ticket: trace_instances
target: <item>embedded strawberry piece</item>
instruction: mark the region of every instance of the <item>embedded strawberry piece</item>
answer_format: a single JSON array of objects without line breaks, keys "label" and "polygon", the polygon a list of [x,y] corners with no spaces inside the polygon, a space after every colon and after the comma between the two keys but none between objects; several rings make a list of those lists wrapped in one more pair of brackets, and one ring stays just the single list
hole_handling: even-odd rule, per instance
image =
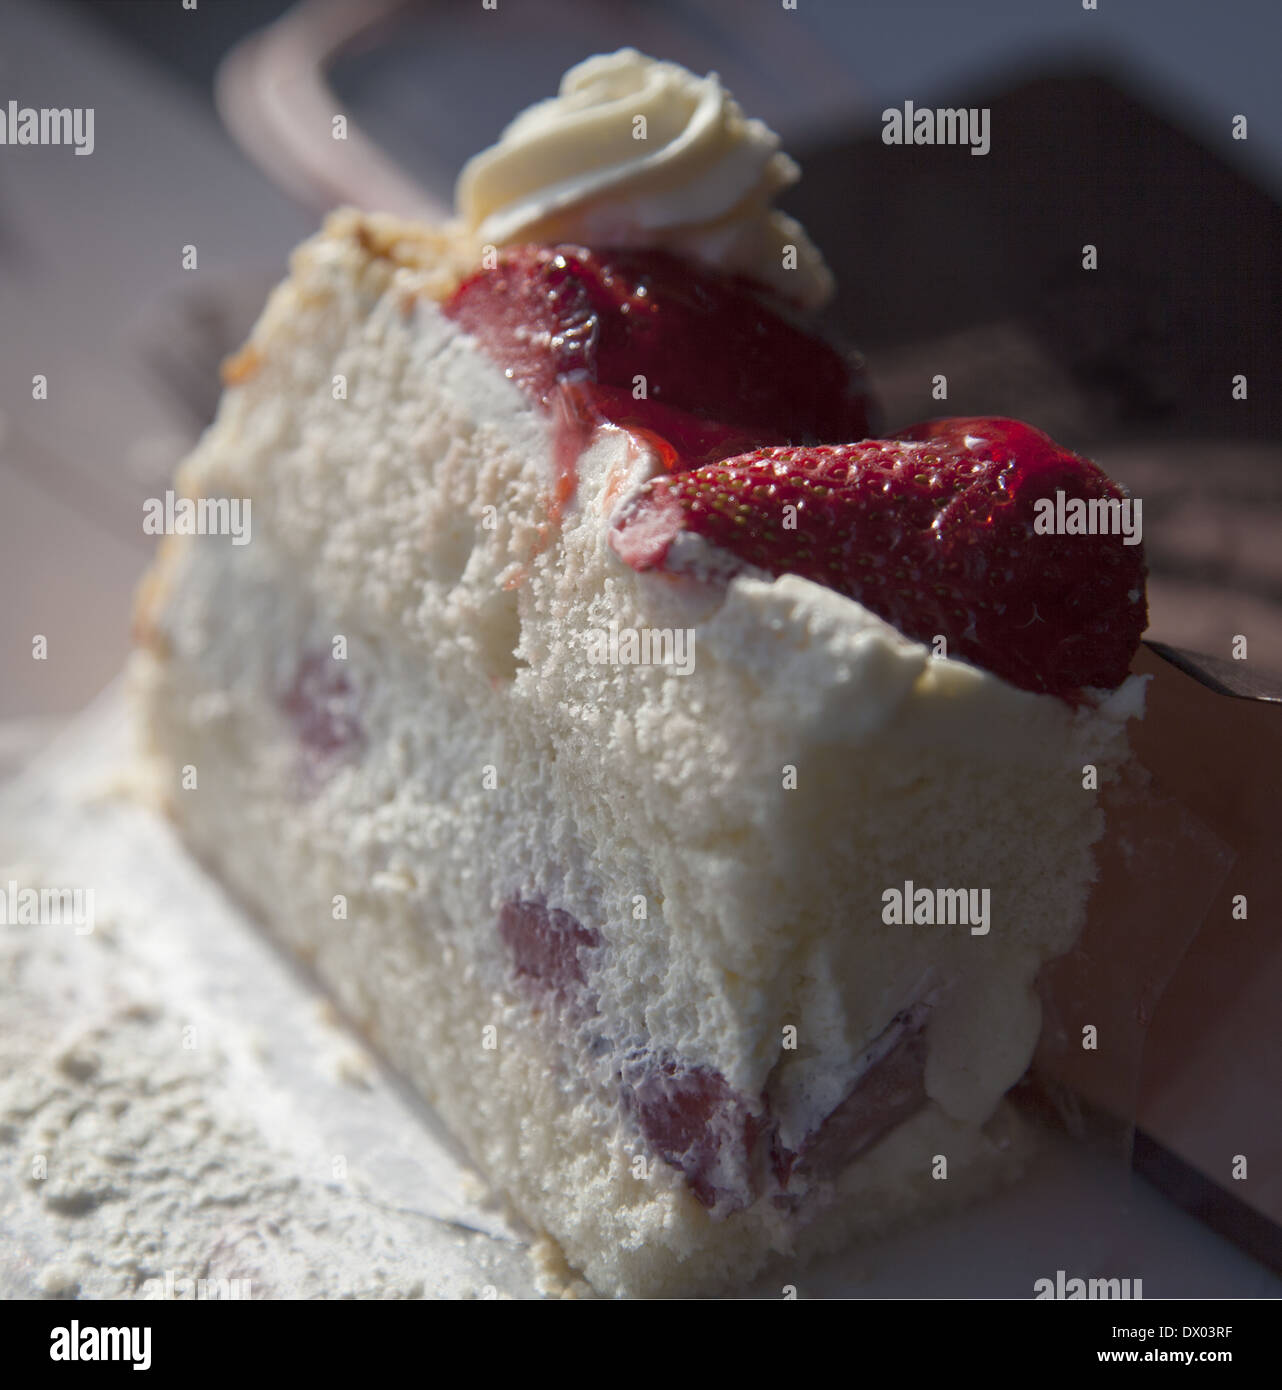
[{"label": "embedded strawberry piece", "polygon": [[[502,251],[494,268],[480,271],[461,283],[444,310],[478,338],[495,361],[528,393],[549,406],[561,383],[580,380],[601,388],[594,400],[601,419],[664,437],[684,466],[696,466],[716,453],[718,428],[730,433],[724,444],[731,451],[769,443],[799,443],[864,436],[868,430],[868,402],[858,370],[830,344],[794,323],[788,308],[748,282],[656,251],[612,250],[598,252],[567,244],[559,247],[521,246]],[[713,426],[712,432],[665,412],[674,410]]]},{"label": "embedded strawberry piece", "polygon": [[752,1113],[744,1097],[735,1092],[717,1071],[701,1066],[689,1066],[648,1054],[625,1069],[622,1092],[624,1102],[633,1113],[643,1136],[659,1157],[682,1172],[696,1199],[705,1206],[733,1210],[750,1203],[754,1195],[752,1155],[763,1128],[763,1118]]},{"label": "embedded strawberry piece", "polygon": [[364,734],[358,710],[358,697],[347,671],[346,663],[335,659],[328,650],[313,650],[303,654],[289,688],[281,699],[281,706],[294,725],[299,741],[318,770],[363,744]]},{"label": "embedded strawberry piece", "polygon": [[584,926],[571,914],[538,901],[513,901],[504,904],[500,911],[498,930],[513,958],[517,975],[527,977],[554,994],[563,1002],[575,995],[586,983],[587,978],[582,953],[601,945],[600,933]]},{"label": "embedded strawberry piece", "polygon": [[610,543],[622,559],[640,571],[665,566],[673,537],[688,529],[771,574],[797,573],[852,597],[912,638],[928,642],[942,634],[950,656],[961,656],[1023,688],[1077,701],[1085,687],[1115,688],[1124,679],[1147,621],[1144,553],[1117,534],[1052,534],[1035,530],[1038,502],[1057,498],[1122,499],[1122,491],[1097,468],[1026,424],[1004,419],[964,418],[917,425],[897,438],[818,447],[764,449],[648,483],[615,517]]},{"label": "embedded strawberry piece", "polygon": [[924,1078],[927,1049],[919,1021],[915,1026],[907,1026],[897,1043],[859,1078],[845,1098],[803,1142],[797,1154],[777,1145],[772,1156],[776,1178],[785,1189],[793,1172],[822,1179],[834,1179],[861,1154],[920,1109],[927,1101]]}]

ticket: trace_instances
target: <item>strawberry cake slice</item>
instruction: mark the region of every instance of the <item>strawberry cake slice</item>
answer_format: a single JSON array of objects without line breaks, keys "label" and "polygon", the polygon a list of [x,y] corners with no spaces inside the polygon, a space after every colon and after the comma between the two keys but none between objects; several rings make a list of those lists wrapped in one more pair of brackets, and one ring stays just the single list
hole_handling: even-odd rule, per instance
[{"label": "strawberry cake slice", "polygon": [[1018,1169],[1024,1142],[1003,1096],[1027,1068],[1041,1027],[1034,978],[1080,931],[1102,817],[1082,767],[1108,778],[1127,755],[1126,721],[1142,712],[1142,684],[1126,673],[1145,622],[1143,557],[1118,536],[1043,534],[1035,520],[1043,498],[1120,499],[1097,468],[1012,420],[942,420],[873,440],[861,371],[807,317],[831,287],[819,253],[770,200],[797,173],[765,126],[746,118],[717,82],[627,51],[583,63],[463,172],[456,223],[430,228],[342,211],[301,248],[228,377],[217,419],[179,475],[186,496],[250,502],[250,543],[212,534],[169,538],[140,596],[133,680],[155,781],[189,844],[317,975],[442,1116],[492,1183],[601,1293],[636,1296],[712,1291],[751,1277],[771,1256],[801,1257],[986,1190]]}]

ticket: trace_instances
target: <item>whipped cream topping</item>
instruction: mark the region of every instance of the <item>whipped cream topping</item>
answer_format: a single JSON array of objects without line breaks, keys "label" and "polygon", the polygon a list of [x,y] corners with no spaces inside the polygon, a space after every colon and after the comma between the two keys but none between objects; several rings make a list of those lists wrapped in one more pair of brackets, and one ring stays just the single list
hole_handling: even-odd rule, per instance
[{"label": "whipped cream topping", "polygon": [[455,187],[458,213],[480,244],[504,245],[519,241],[572,241],[590,245],[664,248],[762,283],[804,307],[818,307],[833,293],[833,276],[801,225],[772,206],[774,195],[800,178],[798,166],[780,148],[780,138],[761,121],[746,117],[714,73],[701,78],[676,63],[654,60],[631,48],[587,59],[564,74],[558,95],[528,108],[505,129],[498,143],[468,161]]}]

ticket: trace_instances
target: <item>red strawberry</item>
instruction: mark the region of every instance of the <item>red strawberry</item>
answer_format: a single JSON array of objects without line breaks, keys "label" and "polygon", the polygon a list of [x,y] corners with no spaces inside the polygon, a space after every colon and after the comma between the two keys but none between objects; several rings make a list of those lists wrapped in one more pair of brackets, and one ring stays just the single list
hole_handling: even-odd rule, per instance
[{"label": "red strawberry", "polygon": [[282,709],[294,724],[299,743],[312,763],[319,768],[335,765],[343,756],[360,751],[364,741],[359,698],[343,662],[335,660],[328,649],[308,649],[301,654],[291,683],[280,699]]},{"label": "red strawberry", "polygon": [[517,976],[526,977],[561,1000],[571,999],[588,982],[583,955],[601,946],[601,938],[597,929],[585,927],[569,913],[534,900],[515,900],[503,904],[497,930],[510,951]]},{"label": "red strawberry", "polygon": [[675,534],[688,529],[771,574],[797,573],[854,598],[909,636],[925,642],[943,634],[949,656],[961,656],[1021,687],[1076,701],[1084,687],[1114,688],[1124,679],[1147,621],[1143,548],[1125,545],[1120,535],[1037,534],[1034,504],[1063,490],[1067,498],[1122,498],[1122,491],[1091,463],[1061,448],[1035,428],[1010,419],[962,418],[923,423],[892,439],[820,447],[764,449],[646,484],[615,519],[611,540],[619,556],[639,571],[662,567]]},{"label": "red strawberry", "polygon": [[766,1127],[765,1114],[755,1113],[744,1096],[733,1090],[718,1071],[648,1054],[628,1060],[623,1067],[621,1095],[625,1106],[635,1117],[642,1135],[663,1160],[682,1171],[696,1199],[706,1207],[718,1207],[722,1215],[750,1204],[754,1194],[753,1155]]},{"label": "red strawberry", "polygon": [[[446,312],[477,336],[490,355],[531,395],[548,405],[563,383],[591,387],[598,417],[669,438],[664,430],[676,426],[671,452],[688,466],[756,445],[861,437],[868,432],[867,400],[857,367],[827,342],[795,323],[787,307],[750,283],[654,250],[594,251],[566,244],[558,247],[520,246],[502,251],[493,269],[479,271],[461,284],[446,306]],[[722,429],[735,437],[722,452],[717,435]],[[645,378],[645,398],[635,399],[637,377]]]}]

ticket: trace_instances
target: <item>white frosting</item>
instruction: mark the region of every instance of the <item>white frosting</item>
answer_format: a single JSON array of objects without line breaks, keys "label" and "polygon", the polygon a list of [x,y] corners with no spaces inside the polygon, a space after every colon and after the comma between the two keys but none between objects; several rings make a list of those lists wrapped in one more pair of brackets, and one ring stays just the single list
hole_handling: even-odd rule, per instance
[{"label": "white frosting", "polygon": [[586,59],[564,75],[558,96],[532,105],[508,126],[497,144],[469,160],[457,181],[456,200],[461,217],[480,242],[501,245],[523,240],[666,248],[763,283],[807,308],[820,305],[832,294],[833,277],[802,226],[770,205],[775,195],[800,177],[797,164],[781,151],[779,137],[759,120],[747,118],[714,73],[701,78],[677,64],[654,60],[630,48]]}]

